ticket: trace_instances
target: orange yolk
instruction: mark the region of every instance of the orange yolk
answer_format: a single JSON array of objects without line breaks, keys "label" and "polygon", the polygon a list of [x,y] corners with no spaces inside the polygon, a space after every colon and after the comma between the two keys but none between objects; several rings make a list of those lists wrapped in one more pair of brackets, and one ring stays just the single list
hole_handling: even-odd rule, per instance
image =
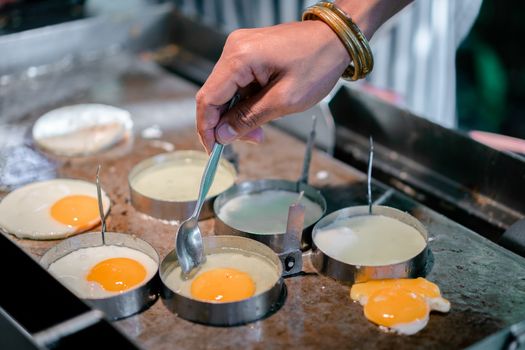
[{"label": "orange yolk", "polygon": [[117,292],[125,291],[141,283],[146,277],[146,270],[143,265],[133,259],[125,258],[112,258],[101,261],[91,269],[86,278],[89,281],[96,282],[102,286],[106,291]]},{"label": "orange yolk", "polygon": [[372,322],[382,326],[391,327],[402,324],[412,323],[412,322],[426,319],[430,312],[429,307],[424,298],[416,293],[406,289],[398,287],[383,289],[376,292],[371,296],[364,308],[365,317]]},{"label": "orange yolk", "polygon": [[417,278],[415,279],[400,279],[374,280],[362,283],[354,284],[351,289],[350,294],[351,298],[355,301],[359,301],[364,307],[364,314],[367,319],[376,324],[393,329],[398,332],[404,334],[414,334],[426,326],[429,317],[429,313],[433,310],[447,313],[450,309],[450,302],[442,297],[438,286],[424,278]]},{"label": "orange yolk", "polygon": [[99,218],[98,206],[97,199],[93,197],[84,195],[70,195],[62,198],[54,203],[51,208],[50,213],[53,219],[70,227],[73,227],[79,230],[87,229],[94,225],[98,222]]},{"label": "orange yolk", "polygon": [[242,300],[253,296],[255,292],[255,283],[249,274],[232,268],[217,268],[202,273],[197,276],[191,285],[191,295],[196,299],[205,301],[222,302],[230,302]]},{"label": "orange yolk", "polygon": [[439,287],[435,284],[423,278],[420,277],[415,279],[398,279],[378,280],[374,280],[363,283],[354,284],[351,289],[351,299],[358,301],[365,305],[367,299],[375,292],[382,289],[398,287],[407,289],[425,298],[436,298],[441,296]]}]

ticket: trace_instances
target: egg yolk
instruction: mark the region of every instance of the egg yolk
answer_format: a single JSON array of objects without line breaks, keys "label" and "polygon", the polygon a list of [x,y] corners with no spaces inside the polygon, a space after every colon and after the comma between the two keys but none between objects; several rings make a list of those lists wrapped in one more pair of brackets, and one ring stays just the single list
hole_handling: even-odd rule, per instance
[{"label": "egg yolk", "polygon": [[255,283],[249,274],[232,268],[217,268],[199,274],[191,284],[191,295],[196,299],[205,301],[222,302],[230,302],[242,300],[253,296],[255,292]]},{"label": "egg yolk", "polygon": [[424,298],[416,293],[406,289],[397,287],[378,290],[370,298],[364,308],[365,317],[372,322],[382,326],[391,327],[402,324],[412,323],[412,322],[426,319],[430,312],[429,307]]},{"label": "egg yolk", "polygon": [[429,313],[433,310],[447,313],[450,309],[450,302],[441,297],[440,289],[437,285],[421,277],[414,279],[400,279],[374,280],[362,283],[354,284],[351,289],[350,294],[351,298],[355,301],[359,301],[361,305],[364,305],[364,314],[367,319],[376,324],[392,329],[401,334],[414,334],[426,326],[429,317]]},{"label": "egg yolk", "polygon": [[89,272],[86,278],[89,281],[96,282],[102,286],[106,291],[117,292],[125,291],[141,283],[146,277],[146,270],[142,264],[132,259],[119,257],[120,258],[112,258],[104,260],[95,265]]},{"label": "egg yolk", "polygon": [[98,205],[97,199],[93,197],[84,195],[71,195],[62,198],[54,203],[50,209],[51,217],[57,221],[70,227],[74,227],[80,230],[89,228],[97,222],[99,218]]},{"label": "egg yolk", "polygon": [[395,287],[408,289],[425,298],[436,298],[441,296],[439,287],[435,284],[423,278],[420,277],[415,279],[398,279],[374,280],[362,283],[354,284],[351,289],[351,299],[358,301],[365,305],[367,299],[375,292],[382,289]]}]

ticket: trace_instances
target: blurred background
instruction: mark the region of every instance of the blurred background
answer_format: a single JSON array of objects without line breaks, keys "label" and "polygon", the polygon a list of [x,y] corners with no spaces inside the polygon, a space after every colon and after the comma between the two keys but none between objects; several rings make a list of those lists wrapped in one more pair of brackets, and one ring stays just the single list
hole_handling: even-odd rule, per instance
[{"label": "blurred background", "polygon": [[522,23],[525,10],[525,1],[510,1],[484,0],[478,17],[471,31],[458,49],[456,61],[457,65],[457,107],[459,127],[466,130],[475,129],[494,132],[525,139],[525,48],[519,43],[525,32],[525,28]]},{"label": "blurred background", "polygon": [[[456,126],[463,131],[480,130],[512,136],[525,139],[525,101],[522,97],[525,92],[525,51],[519,43],[525,28],[522,24],[522,15],[525,10],[525,1],[508,1],[484,0],[478,15],[472,28],[457,50],[456,63],[456,101],[450,100],[454,103],[456,112]],[[126,8],[139,7],[148,2],[139,0],[117,1],[83,0],[0,0],[0,34],[10,34],[30,29],[110,12],[117,13]],[[272,0],[251,2],[231,0],[176,0],[172,2],[185,13],[219,29],[227,32],[239,27],[266,25],[287,20],[297,19],[302,9],[313,1],[284,1]],[[426,113],[415,108],[415,113],[421,115]],[[5,53],[0,53],[0,61]],[[430,1],[420,0],[421,4]],[[412,101],[416,106],[418,101]]]}]

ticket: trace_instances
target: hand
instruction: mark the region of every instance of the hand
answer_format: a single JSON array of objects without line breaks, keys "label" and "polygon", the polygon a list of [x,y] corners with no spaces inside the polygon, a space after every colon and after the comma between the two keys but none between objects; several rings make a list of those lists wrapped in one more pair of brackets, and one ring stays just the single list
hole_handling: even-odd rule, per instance
[{"label": "hand", "polygon": [[[215,141],[226,144],[238,139],[255,142],[262,142],[263,134],[260,125],[285,115],[306,110],[322,99],[331,90],[350,62],[350,56],[336,34],[322,21],[314,21],[297,22],[257,29],[244,29],[233,32],[228,38],[220,58],[208,79],[196,95],[197,109],[197,129],[202,143],[209,153]],[[367,38],[371,37],[378,27],[413,0],[336,0],[337,5],[349,14]],[[234,108],[222,115],[225,110],[225,105],[239,91],[242,99]]]},{"label": "hand", "polygon": [[[202,143],[209,153],[215,141],[226,144],[238,139],[255,142],[261,142],[263,138],[261,125],[279,117],[308,109],[323,98],[331,90],[350,62],[350,58],[345,48],[336,35],[327,25],[320,21],[306,21],[285,24],[259,29],[244,29],[235,31],[228,37],[221,56],[208,79],[196,95],[197,107],[197,128]],[[241,101],[221,117],[221,113],[225,110],[225,105],[238,91],[241,95]]]}]

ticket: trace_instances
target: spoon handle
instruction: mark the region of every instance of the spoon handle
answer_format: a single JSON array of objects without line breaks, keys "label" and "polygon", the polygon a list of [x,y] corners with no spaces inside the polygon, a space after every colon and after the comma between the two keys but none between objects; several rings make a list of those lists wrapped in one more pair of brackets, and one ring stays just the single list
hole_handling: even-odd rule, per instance
[{"label": "spoon handle", "polygon": [[192,217],[198,219],[204,201],[212,185],[215,176],[219,161],[221,157],[224,146],[219,143],[215,143],[206,166],[204,172],[200,185],[199,195]]},{"label": "spoon handle", "polygon": [[[216,173],[217,167],[223,151],[224,145],[217,142],[214,145],[208,161],[204,171],[203,176],[201,180],[199,194],[198,198],[192,217],[198,221],[202,206],[212,184]],[[240,99],[240,95],[236,93],[229,102],[226,111],[230,110]]]}]

